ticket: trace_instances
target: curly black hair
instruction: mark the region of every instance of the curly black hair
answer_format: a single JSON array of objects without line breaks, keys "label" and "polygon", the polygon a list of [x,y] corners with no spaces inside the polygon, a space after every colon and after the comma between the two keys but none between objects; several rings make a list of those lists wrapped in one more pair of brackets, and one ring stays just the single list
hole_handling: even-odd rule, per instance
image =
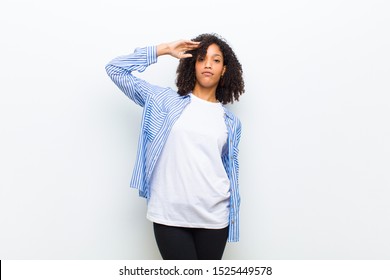
[{"label": "curly black hair", "polygon": [[198,36],[192,40],[197,42],[201,42],[199,48],[186,52],[192,54],[192,57],[183,59],[180,60],[178,67],[176,71],[177,75],[176,84],[178,88],[178,93],[182,96],[189,94],[194,88],[196,80],[195,69],[195,63],[199,56],[205,56],[208,48],[211,44],[217,44],[222,52],[224,64],[226,66],[226,70],[223,76],[220,80],[216,90],[216,99],[223,104],[232,103],[235,101],[239,101],[239,96],[245,92],[242,67],[231,47],[227,43],[225,39],[214,33],[210,34],[205,33]]}]

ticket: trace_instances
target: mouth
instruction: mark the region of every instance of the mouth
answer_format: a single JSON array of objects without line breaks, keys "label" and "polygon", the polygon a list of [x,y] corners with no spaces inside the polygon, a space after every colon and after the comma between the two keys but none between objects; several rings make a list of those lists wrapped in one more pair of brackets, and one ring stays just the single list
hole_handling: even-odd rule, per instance
[{"label": "mouth", "polygon": [[207,77],[209,77],[213,76],[213,73],[208,71],[204,71],[206,72],[202,72],[202,76],[203,75]]}]

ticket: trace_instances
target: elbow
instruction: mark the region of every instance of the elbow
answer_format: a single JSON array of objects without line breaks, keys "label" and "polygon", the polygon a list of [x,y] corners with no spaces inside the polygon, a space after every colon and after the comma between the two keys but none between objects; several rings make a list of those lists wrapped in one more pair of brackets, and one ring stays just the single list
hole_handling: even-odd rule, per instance
[{"label": "elbow", "polygon": [[112,65],[111,64],[107,64],[105,67],[106,73],[110,76],[112,76]]},{"label": "elbow", "polygon": [[109,77],[114,81],[117,79],[118,75],[122,74],[121,73],[116,66],[110,63],[108,63],[105,67],[106,72]]}]

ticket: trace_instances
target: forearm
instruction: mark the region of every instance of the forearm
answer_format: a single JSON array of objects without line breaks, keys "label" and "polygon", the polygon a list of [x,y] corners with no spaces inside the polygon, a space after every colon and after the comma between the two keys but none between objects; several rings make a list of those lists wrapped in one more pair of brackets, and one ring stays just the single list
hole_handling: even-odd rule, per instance
[{"label": "forearm", "polygon": [[131,72],[135,71],[142,72],[151,64],[156,63],[157,61],[155,46],[147,46],[149,47],[137,48],[133,53],[126,55],[122,55],[115,58],[110,61],[107,66],[111,65],[117,67],[119,74],[124,70]]}]

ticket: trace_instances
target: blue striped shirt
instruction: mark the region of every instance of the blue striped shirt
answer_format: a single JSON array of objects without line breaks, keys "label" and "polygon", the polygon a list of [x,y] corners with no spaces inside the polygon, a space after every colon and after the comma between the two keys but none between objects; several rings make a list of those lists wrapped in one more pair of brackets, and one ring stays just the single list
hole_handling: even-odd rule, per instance
[{"label": "blue striped shirt", "polygon": [[[115,84],[132,100],[137,104],[143,107],[143,113],[136,160],[130,184],[131,187],[139,190],[139,195],[147,199],[150,197],[150,187],[149,183],[153,170],[170,132],[173,125],[179,117],[190,100],[189,95],[181,96],[174,90],[170,88],[153,85],[131,74],[134,71],[142,72],[150,65],[157,62],[157,50],[156,46],[149,46],[144,48],[138,48],[131,54],[115,58],[106,65],[106,69],[107,73]],[[223,150],[221,158],[230,182],[229,234],[228,239],[229,242],[235,242],[239,240],[239,211],[240,201],[238,175],[239,171],[238,158],[238,145],[240,140],[241,130],[241,123],[237,117],[225,107],[223,107],[225,112],[224,117],[228,132],[227,144]]]}]

